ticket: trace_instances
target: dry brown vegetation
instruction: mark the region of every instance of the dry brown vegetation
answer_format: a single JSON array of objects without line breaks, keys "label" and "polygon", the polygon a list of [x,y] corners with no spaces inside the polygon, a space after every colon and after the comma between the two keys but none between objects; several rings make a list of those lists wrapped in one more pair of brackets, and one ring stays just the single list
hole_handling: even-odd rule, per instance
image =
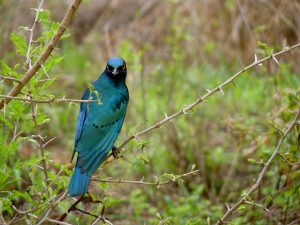
[{"label": "dry brown vegetation", "polygon": [[[151,58],[169,57],[168,50],[165,46],[165,38],[174,32],[174,26],[178,26],[176,32],[188,33],[186,39],[178,44],[190,55],[188,59],[190,63],[198,63],[202,60],[208,59],[212,62],[225,59],[230,63],[241,57],[247,62],[252,61],[257,47],[257,41],[262,41],[278,49],[299,42],[300,38],[300,4],[298,0],[256,0],[252,1],[232,0],[198,0],[176,1],[167,0],[163,1],[153,0],[145,1],[133,0],[115,0],[111,1],[101,0],[88,0],[80,9],[71,30],[73,37],[78,44],[93,42],[95,50],[94,57],[100,57],[104,60],[110,55],[117,52],[120,44],[125,38],[133,41],[136,50],[146,44],[157,47],[156,51],[145,51],[145,60],[151,62]],[[2,56],[12,49],[9,39],[10,33],[22,24],[29,24],[32,20],[32,11],[27,7],[37,5],[38,1],[30,0],[23,1],[22,5],[18,0],[4,1],[1,6],[1,21],[8,21],[1,26],[2,39],[4,47],[0,54]],[[60,2],[51,1],[44,3],[50,11],[53,7],[52,16],[54,20],[60,20],[64,12],[62,5],[68,2]]]}]

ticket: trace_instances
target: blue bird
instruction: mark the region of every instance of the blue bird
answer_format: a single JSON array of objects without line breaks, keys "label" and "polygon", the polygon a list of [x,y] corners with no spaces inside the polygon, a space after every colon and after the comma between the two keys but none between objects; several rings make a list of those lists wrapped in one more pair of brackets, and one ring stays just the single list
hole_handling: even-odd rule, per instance
[{"label": "blue bird", "polygon": [[81,196],[86,193],[89,185],[91,176],[104,161],[110,149],[116,158],[118,153],[114,145],[123,124],[126,113],[129,100],[129,93],[125,82],[127,73],[126,63],[121,57],[113,57],[108,60],[106,68],[99,78],[92,85],[93,87],[87,89],[84,93],[82,99],[87,100],[91,99],[96,100],[100,97],[101,103],[95,101],[81,103],[77,124],[75,138],[75,145],[72,160],[76,151],[78,153],[76,165],[69,186],[69,196]]}]

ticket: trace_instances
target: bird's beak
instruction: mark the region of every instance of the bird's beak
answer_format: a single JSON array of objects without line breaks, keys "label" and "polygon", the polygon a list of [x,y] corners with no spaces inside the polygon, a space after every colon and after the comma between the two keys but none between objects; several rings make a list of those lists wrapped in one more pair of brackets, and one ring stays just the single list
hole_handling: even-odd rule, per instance
[{"label": "bird's beak", "polygon": [[114,69],[112,73],[114,76],[117,74],[117,68],[114,68]]}]

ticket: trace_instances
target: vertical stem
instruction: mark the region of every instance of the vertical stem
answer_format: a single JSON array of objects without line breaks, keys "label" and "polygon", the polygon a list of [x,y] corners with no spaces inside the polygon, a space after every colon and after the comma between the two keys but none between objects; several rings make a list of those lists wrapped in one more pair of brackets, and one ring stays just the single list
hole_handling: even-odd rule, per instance
[{"label": "vertical stem", "polygon": [[47,164],[45,158],[45,149],[43,143],[43,139],[41,135],[39,126],[37,120],[37,103],[33,103],[31,104],[32,108],[32,116],[35,126],[36,130],[36,134],[38,138],[38,142],[41,154],[42,160],[42,165],[45,179],[45,183],[47,184],[47,187],[49,184]]}]

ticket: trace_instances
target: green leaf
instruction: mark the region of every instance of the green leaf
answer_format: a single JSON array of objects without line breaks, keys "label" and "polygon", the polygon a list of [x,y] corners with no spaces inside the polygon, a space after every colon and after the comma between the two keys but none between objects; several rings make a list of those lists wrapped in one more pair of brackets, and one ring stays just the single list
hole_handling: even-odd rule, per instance
[{"label": "green leaf", "polygon": [[193,164],[191,170],[192,171],[194,171],[196,167],[196,164]]}]

